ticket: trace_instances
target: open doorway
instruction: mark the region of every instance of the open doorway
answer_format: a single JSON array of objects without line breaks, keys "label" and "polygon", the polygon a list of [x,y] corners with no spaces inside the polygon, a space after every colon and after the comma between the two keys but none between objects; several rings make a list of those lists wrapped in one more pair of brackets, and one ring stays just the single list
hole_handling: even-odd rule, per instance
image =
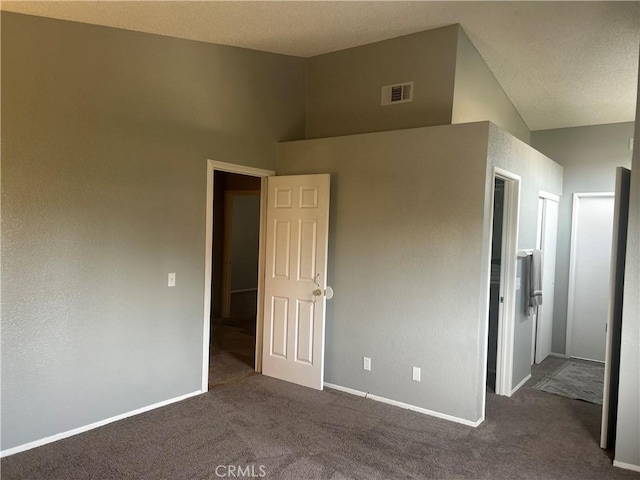
[{"label": "open doorway", "polygon": [[258,304],[258,266],[260,231],[260,202],[261,178],[222,171],[214,171],[212,269],[208,388],[250,375],[255,372],[257,308]]},{"label": "open doorway", "polygon": [[486,382],[486,386],[489,392],[496,393],[496,378],[498,354],[498,329],[501,310],[501,277],[504,210],[505,181],[496,177],[494,183],[493,221],[492,228],[491,261],[488,341],[487,371]]},{"label": "open doorway", "polygon": [[520,387],[520,382],[514,389],[514,345],[516,305],[518,301],[516,294],[520,287],[517,283],[518,267],[517,258],[519,213],[520,205],[520,177],[498,167],[494,167],[491,201],[491,222],[490,235],[486,254],[489,260],[490,272],[488,280],[487,327],[485,398],[487,394],[510,396]]},{"label": "open doorway", "polygon": [[[207,191],[206,202],[204,304],[203,314],[202,391],[208,391],[210,386],[231,381],[238,376],[233,367],[241,368],[246,376],[261,371],[263,314],[264,244],[266,192],[266,178],[276,173],[271,171],[211,160],[207,160]],[[238,312],[254,309],[244,326],[231,324],[230,328],[242,329],[245,338],[237,340],[236,345],[241,351],[220,348],[220,342],[224,343],[238,336],[234,335],[224,340],[225,320],[222,309],[222,286],[225,230],[228,238],[232,239],[230,228],[225,229],[224,213],[226,192],[252,192],[259,190],[258,251],[255,301],[249,303],[256,307],[249,306],[240,299],[236,301],[244,305]],[[228,303],[230,316],[235,302],[231,297]],[[254,341],[252,351],[248,344],[252,336]],[[231,284],[229,281],[228,294],[233,297]],[[254,361],[253,367],[247,364],[252,356]],[[224,361],[231,358],[232,368]],[[219,351],[227,352],[224,356],[216,355]],[[227,218],[233,218],[233,214],[227,214]],[[254,324],[252,330],[247,324]],[[223,327],[217,328],[220,323]]]}]

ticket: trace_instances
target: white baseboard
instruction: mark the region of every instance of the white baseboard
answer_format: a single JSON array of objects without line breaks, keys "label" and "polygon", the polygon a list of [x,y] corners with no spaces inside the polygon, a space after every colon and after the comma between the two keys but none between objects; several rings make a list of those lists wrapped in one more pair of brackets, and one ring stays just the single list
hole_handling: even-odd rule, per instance
[{"label": "white baseboard", "polygon": [[253,292],[257,292],[258,289],[256,288],[250,288],[248,289],[244,289],[232,290],[228,293],[232,294],[243,293]]},{"label": "white baseboard", "polygon": [[325,382],[324,385],[325,387],[340,391],[351,394],[352,395],[363,397],[367,397],[367,393],[357,390]]},{"label": "white baseboard", "polygon": [[8,456],[28,450],[69,437],[100,427],[108,424],[117,421],[177,402],[204,393],[200,390],[143,407],[96,422],[37,440],[20,445],[6,450],[0,451],[0,458]]},{"label": "white baseboard", "polygon": [[390,399],[365,392],[325,382],[324,385],[325,387],[340,391],[361,397],[364,397],[372,400],[391,405],[423,414],[439,418],[472,427],[478,427],[484,420],[484,416],[475,422],[469,420],[430,410]]},{"label": "white baseboard", "polygon": [[516,392],[525,384],[531,379],[532,375],[533,374],[529,374],[528,376],[523,379],[520,383],[513,388],[509,396],[511,396]]},{"label": "white baseboard", "polygon": [[559,358],[565,358],[563,359],[570,358],[563,354],[555,353],[551,352],[549,356]]},{"label": "white baseboard", "polygon": [[571,358],[579,360],[582,360],[596,363],[605,364],[605,361],[603,360],[598,360],[587,358],[575,356],[573,356],[569,358]]},{"label": "white baseboard", "polygon": [[640,465],[637,465],[621,462],[614,460],[613,462],[613,466],[616,467],[637,472],[640,472]]}]

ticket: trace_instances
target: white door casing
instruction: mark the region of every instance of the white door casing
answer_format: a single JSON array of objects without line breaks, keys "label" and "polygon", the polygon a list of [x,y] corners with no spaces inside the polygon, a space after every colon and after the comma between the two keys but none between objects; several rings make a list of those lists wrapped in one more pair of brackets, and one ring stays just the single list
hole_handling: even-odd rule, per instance
[{"label": "white door casing", "polygon": [[212,261],[213,245],[213,219],[214,197],[214,171],[220,171],[261,178],[260,225],[260,231],[258,269],[258,306],[256,326],[256,349],[255,368],[257,372],[261,372],[262,349],[263,291],[264,265],[264,229],[266,198],[266,178],[275,175],[275,171],[261,169],[207,159],[206,201],[205,248],[203,330],[203,336],[202,369],[201,373],[202,385],[201,390],[204,392],[208,391],[208,382],[210,350],[210,325],[212,282],[213,265]]},{"label": "white door casing", "polygon": [[[519,224],[520,187],[521,177],[498,167],[494,167],[494,178],[500,178],[505,181],[503,228],[500,282],[500,296],[504,298],[504,302],[500,304],[498,327],[498,340],[496,366],[496,394],[510,396],[516,391],[512,389],[513,379],[514,337],[514,322],[508,319],[515,319],[515,303],[517,263],[517,247]],[[483,395],[483,412],[485,411],[486,401],[486,377],[482,382]],[[488,321],[489,305],[487,301],[485,317]],[[490,262],[490,246],[487,253]],[[489,288],[490,278],[487,279]],[[489,242],[491,246],[491,237]]]},{"label": "white door casing", "polygon": [[610,275],[614,206],[614,193],[575,193],[574,198],[571,241],[567,324],[567,356],[604,362],[605,358],[606,330],[610,292]]},{"label": "white door casing", "polygon": [[550,198],[542,198],[542,204],[543,208],[539,247],[543,253],[542,284],[543,300],[542,305],[538,308],[535,356],[535,363],[539,364],[551,353],[554,299],[557,238],[559,202]]},{"label": "white door casing", "polygon": [[330,174],[282,176],[268,178],[267,199],[263,353],[262,374],[309,387],[322,390],[324,377],[325,298],[327,267]]},{"label": "white door casing", "polygon": [[[535,249],[542,249],[543,218],[544,206],[544,199],[541,195],[538,199],[537,231]],[[535,365],[538,322],[540,309],[537,309],[533,316],[531,342],[531,365]]]}]

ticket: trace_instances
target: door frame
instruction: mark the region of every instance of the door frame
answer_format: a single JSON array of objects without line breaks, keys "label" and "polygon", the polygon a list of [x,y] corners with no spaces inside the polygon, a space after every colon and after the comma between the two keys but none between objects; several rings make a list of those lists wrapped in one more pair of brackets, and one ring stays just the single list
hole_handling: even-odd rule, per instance
[{"label": "door frame", "polygon": [[[498,167],[494,167],[491,182],[489,230],[489,237],[486,251],[488,274],[486,279],[487,287],[487,299],[484,319],[487,333],[490,307],[489,300],[491,249],[493,237],[493,209],[495,198],[495,179],[499,178],[505,182],[500,283],[500,296],[504,298],[499,315],[498,326],[498,337],[496,359],[496,394],[509,397],[513,394],[512,385],[514,346],[514,322],[506,320],[515,319],[515,291],[517,271],[517,260],[521,177]],[[483,382],[481,386],[484,393],[483,400],[483,413],[486,407],[486,367],[488,359],[488,338],[485,334],[484,362],[483,367],[484,373]]]},{"label": "door frame", "polygon": [[571,358],[572,337],[574,325],[574,311],[573,302],[575,294],[575,277],[576,261],[575,252],[577,240],[576,235],[578,224],[578,217],[580,205],[580,199],[585,198],[589,198],[600,197],[604,198],[609,197],[615,197],[615,192],[588,192],[584,193],[574,193],[573,198],[571,228],[570,252],[569,265],[569,271],[567,305],[567,315],[566,334],[565,353],[566,357]]},{"label": "door frame", "polygon": [[605,370],[604,381],[600,447],[606,449],[611,449],[615,447],[617,411],[620,362],[622,310],[624,275],[625,269],[629,220],[630,200],[630,181],[631,171],[623,167],[616,167],[616,180],[612,245],[609,313],[607,320],[607,328],[605,352]]},{"label": "door frame", "polygon": [[258,286],[257,303],[255,372],[261,372],[262,366],[262,357],[264,274],[264,254],[265,242],[267,178],[276,175],[275,171],[216,161],[207,158],[206,214],[205,227],[205,268],[204,291],[203,334],[202,391],[208,392],[208,380],[209,366],[211,298],[212,276],[213,222],[214,178],[215,171],[245,175],[261,178],[260,201],[260,233],[258,263]]},{"label": "door frame", "polygon": [[[542,250],[542,244],[546,227],[545,223],[546,217],[546,205],[545,201],[548,200],[558,203],[558,208],[560,203],[560,196],[539,189],[538,202],[540,207],[540,200],[542,200],[542,208],[539,209],[538,213],[536,239],[536,249]],[[535,364],[539,315],[539,311],[537,310],[532,316],[532,340],[531,361],[531,365]],[[556,225],[556,230],[559,228]]]}]

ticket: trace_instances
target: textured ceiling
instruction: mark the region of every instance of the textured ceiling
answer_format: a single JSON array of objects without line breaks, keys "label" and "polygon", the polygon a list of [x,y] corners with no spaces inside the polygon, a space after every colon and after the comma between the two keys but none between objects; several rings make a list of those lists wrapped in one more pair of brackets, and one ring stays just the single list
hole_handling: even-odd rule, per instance
[{"label": "textured ceiling", "polygon": [[529,126],[533,130],[632,121],[635,115],[640,34],[640,2],[455,2],[357,1],[353,2],[306,1],[274,2],[225,1],[61,2],[3,2],[0,8],[4,10],[102,25],[285,54],[307,57],[455,23],[461,24]]}]

